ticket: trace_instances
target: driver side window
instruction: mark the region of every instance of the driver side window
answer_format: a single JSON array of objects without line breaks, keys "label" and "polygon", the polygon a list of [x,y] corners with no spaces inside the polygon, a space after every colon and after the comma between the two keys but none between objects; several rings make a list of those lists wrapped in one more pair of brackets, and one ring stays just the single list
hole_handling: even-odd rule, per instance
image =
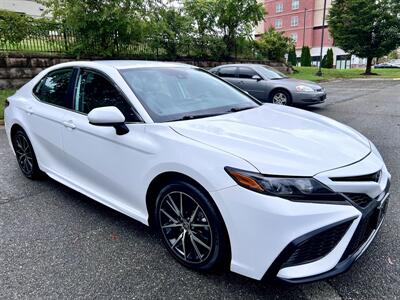
[{"label": "driver side window", "polygon": [[75,103],[74,110],[87,114],[95,108],[107,106],[115,106],[120,110],[125,117],[126,122],[138,122],[139,119],[133,107],[126,101],[124,97],[114,85],[107,79],[103,76],[97,73],[90,71],[84,70],[79,73]]},{"label": "driver side window", "polygon": [[259,76],[253,69],[246,67],[240,67],[239,70],[239,78],[248,79],[252,79],[254,75],[255,76]]}]

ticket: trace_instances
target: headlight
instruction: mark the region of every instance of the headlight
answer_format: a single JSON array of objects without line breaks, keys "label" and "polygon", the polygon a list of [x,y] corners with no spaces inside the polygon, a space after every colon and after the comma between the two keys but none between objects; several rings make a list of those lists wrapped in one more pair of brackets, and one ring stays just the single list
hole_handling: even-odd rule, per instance
[{"label": "headlight", "polygon": [[248,189],[261,193],[286,199],[293,201],[308,202],[313,202],[343,204],[348,204],[347,200],[340,194],[333,191],[315,179],[310,177],[291,177],[271,176],[263,175],[259,173],[245,171],[229,167],[225,167],[226,172],[241,186]]},{"label": "headlight", "polygon": [[299,92],[314,92],[314,89],[308,86],[302,85],[298,85],[300,86],[296,86],[296,90]]}]

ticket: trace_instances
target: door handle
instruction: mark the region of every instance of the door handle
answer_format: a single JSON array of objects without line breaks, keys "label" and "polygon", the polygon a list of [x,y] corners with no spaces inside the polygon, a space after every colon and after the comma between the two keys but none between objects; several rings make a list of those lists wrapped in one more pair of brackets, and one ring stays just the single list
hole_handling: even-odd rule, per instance
[{"label": "door handle", "polygon": [[33,108],[34,107],[30,106],[25,109],[25,110],[27,114],[32,115],[33,113]]},{"label": "door handle", "polygon": [[75,129],[76,127],[76,125],[71,121],[64,121],[63,124],[64,126],[71,129]]}]

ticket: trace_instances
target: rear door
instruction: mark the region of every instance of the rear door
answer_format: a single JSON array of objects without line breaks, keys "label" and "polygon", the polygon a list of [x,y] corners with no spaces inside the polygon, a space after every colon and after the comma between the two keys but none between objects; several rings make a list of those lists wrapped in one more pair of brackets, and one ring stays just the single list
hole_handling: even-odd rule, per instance
[{"label": "rear door", "polygon": [[238,87],[247,92],[259,100],[265,102],[267,101],[266,83],[264,79],[259,80],[252,78],[255,76],[259,76],[259,78],[262,78],[256,71],[249,67],[238,67]]},{"label": "rear door", "polygon": [[53,173],[58,176],[65,173],[67,167],[65,163],[61,135],[62,130],[64,126],[63,122],[66,111],[72,107],[73,87],[72,80],[74,72],[74,68],[63,68],[49,73],[35,86],[32,92],[33,101],[29,101],[25,109],[29,126],[28,130],[31,136],[31,140],[38,158],[41,168],[48,173]]}]

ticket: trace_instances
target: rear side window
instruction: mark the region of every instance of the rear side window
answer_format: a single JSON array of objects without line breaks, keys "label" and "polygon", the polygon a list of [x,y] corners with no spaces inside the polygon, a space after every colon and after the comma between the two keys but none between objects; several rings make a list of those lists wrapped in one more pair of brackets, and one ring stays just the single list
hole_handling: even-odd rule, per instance
[{"label": "rear side window", "polygon": [[239,78],[248,79],[252,79],[253,76],[258,75],[253,69],[246,67],[240,67],[239,70]]},{"label": "rear side window", "polygon": [[70,81],[73,71],[72,67],[71,69],[65,69],[59,70],[52,72],[45,76],[33,90],[34,95],[40,100],[47,103],[67,108],[69,108],[68,90]]},{"label": "rear side window", "polygon": [[119,91],[108,79],[97,73],[85,70],[79,75],[75,103],[75,110],[87,114],[95,108],[109,106],[115,106],[120,110],[125,117],[126,122],[138,122],[139,119],[133,107],[126,101],[124,97]]},{"label": "rear side window", "polygon": [[227,78],[231,78],[236,76],[236,67],[224,67],[220,69],[219,68],[218,75],[221,77]]}]

